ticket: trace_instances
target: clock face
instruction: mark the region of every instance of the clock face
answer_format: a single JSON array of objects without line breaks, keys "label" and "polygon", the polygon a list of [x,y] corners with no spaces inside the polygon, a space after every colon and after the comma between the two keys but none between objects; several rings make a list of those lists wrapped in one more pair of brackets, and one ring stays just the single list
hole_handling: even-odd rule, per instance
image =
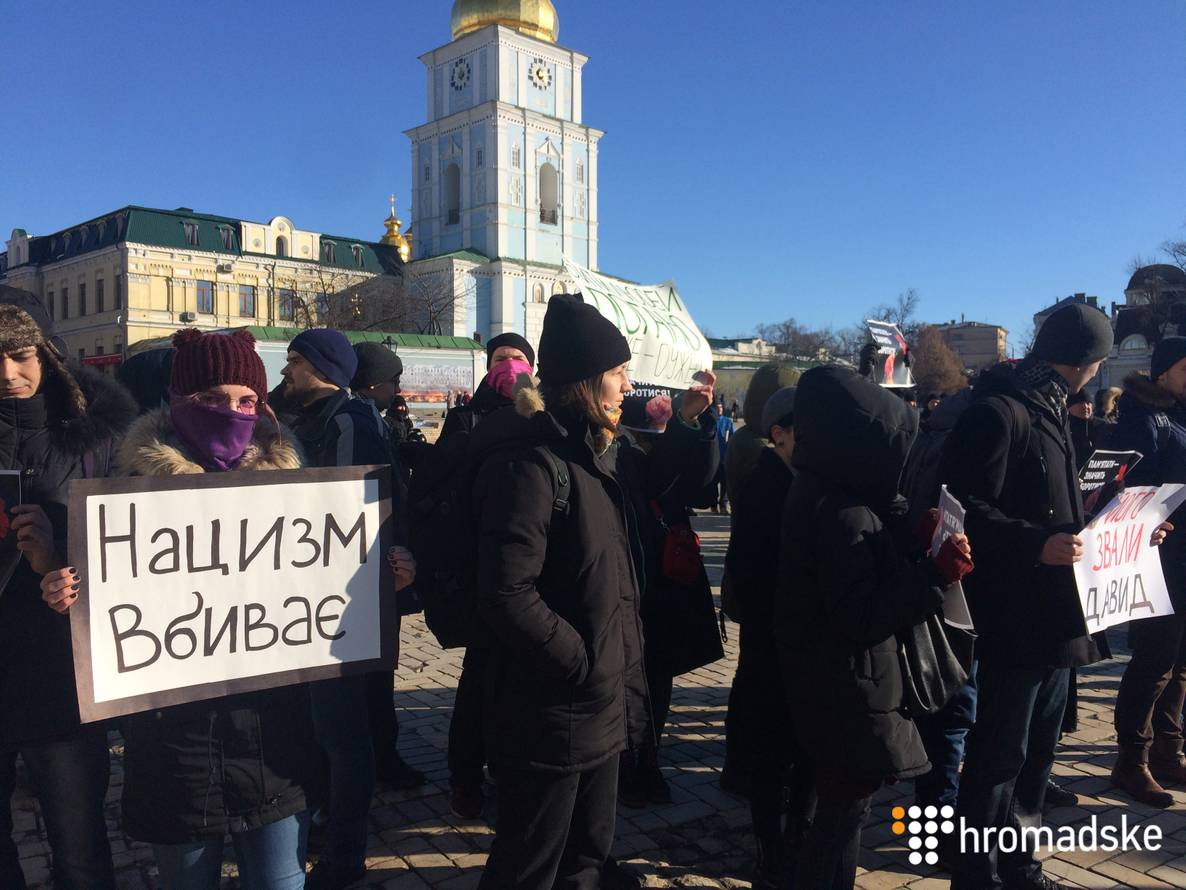
[{"label": "clock face", "polygon": [[528,75],[531,82],[537,89],[545,90],[550,86],[552,79],[552,72],[548,65],[542,60],[536,58],[531,65]]},{"label": "clock face", "polygon": [[458,91],[462,90],[468,85],[471,75],[471,70],[468,61],[464,59],[460,59],[455,64],[452,70],[451,80],[451,84],[454,89]]}]

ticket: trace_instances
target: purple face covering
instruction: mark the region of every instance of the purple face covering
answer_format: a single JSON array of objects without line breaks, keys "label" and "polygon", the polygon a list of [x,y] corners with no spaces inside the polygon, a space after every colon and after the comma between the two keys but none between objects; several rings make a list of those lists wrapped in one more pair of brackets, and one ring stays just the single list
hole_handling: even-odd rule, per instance
[{"label": "purple face covering", "polygon": [[521,374],[531,375],[532,370],[530,365],[523,361],[516,359],[510,359],[496,363],[489,371],[487,375],[487,384],[500,394],[507,398],[512,398],[515,382]]},{"label": "purple face covering", "polygon": [[181,399],[171,402],[170,411],[172,423],[180,439],[192,452],[198,463],[208,471],[225,471],[235,468],[253,437],[258,415],[248,415],[226,408],[209,407],[187,399]]}]

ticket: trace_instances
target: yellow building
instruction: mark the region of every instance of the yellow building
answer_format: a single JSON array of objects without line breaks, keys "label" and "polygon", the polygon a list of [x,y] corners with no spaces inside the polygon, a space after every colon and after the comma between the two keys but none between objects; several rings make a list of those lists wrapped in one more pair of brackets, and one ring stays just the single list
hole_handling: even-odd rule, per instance
[{"label": "yellow building", "polygon": [[942,333],[946,344],[953,350],[968,369],[980,370],[1003,361],[1007,356],[1007,341],[1008,331],[1000,326],[976,322],[953,322],[933,326]]},{"label": "yellow building", "polygon": [[92,366],[118,365],[129,346],[141,340],[163,337],[186,325],[209,330],[247,325],[310,327],[313,323],[334,324],[344,311],[358,318],[368,310],[363,295],[383,281],[398,281],[402,274],[400,243],[378,243],[299,230],[281,215],[263,223],[198,213],[188,208],[165,210],[129,206],[40,238],[15,228],[0,259],[0,282],[36,293],[44,300],[71,355]]}]

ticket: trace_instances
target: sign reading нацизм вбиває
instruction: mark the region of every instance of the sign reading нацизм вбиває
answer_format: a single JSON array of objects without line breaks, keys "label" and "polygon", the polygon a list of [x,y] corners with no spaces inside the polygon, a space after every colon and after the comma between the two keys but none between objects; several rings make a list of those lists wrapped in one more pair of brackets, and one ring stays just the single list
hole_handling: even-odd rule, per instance
[{"label": "sign reading \u043d\u0430\u0446\u0438\u0437\u043c \u0432\u0431\u0438\u0432\u0430\u0454", "polygon": [[84,722],[228,695],[393,667],[396,641],[394,598],[381,595],[393,585],[384,555],[390,536],[391,496],[389,468],[373,466],[77,481],[70,489],[70,562],[82,575],[79,599],[70,612],[80,713]]}]

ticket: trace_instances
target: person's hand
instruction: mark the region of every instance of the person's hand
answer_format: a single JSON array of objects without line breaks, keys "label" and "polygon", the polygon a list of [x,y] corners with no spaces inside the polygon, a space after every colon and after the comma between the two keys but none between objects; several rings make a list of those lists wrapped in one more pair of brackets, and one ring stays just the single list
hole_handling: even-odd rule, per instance
[{"label": "person's hand", "polygon": [[1082,559],[1084,555],[1084,545],[1082,539],[1076,535],[1068,533],[1056,533],[1048,538],[1040,554],[1039,561],[1043,564],[1053,566],[1070,566]]},{"label": "person's hand", "polygon": [[416,575],[416,563],[410,550],[404,547],[394,546],[387,551],[387,558],[394,577],[394,590],[398,592],[412,585]]},{"label": "person's hand", "polygon": [[971,558],[971,546],[965,534],[954,534],[946,540],[933,560],[936,568],[944,579],[949,585],[954,584],[959,581],[975,568]]},{"label": "person's hand", "polygon": [[715,398],[714,389],[717,378],[712,370],[705,369],[695,376],[696,381],[685,393],[681,401],[680,411],[681,417],[685,422],[691,424],[713,404]]},{"label": "person's hand", "polygon": [[71,607],[77,602],[80,583],[81,579],[74,568],[63,568],[43,576],[41,583],[42,599],[49,607],[60,614],[66,614]]},{"label": "person's hand", "polygon": [[10,528],[17,533],[17,550],[23,553],[33,570],[39,574],[45,574],[59,567],[54,550],[53,527],[41,506],[32,504],[23,504],[12,507],[13,520]]},{"label": "person's hand", "polygon": [[1149,544],[1154,547],[1161,546],[1170,532],[1174,531],[1174,525],[1168,521],[1164,521],[1154,530]]}]

